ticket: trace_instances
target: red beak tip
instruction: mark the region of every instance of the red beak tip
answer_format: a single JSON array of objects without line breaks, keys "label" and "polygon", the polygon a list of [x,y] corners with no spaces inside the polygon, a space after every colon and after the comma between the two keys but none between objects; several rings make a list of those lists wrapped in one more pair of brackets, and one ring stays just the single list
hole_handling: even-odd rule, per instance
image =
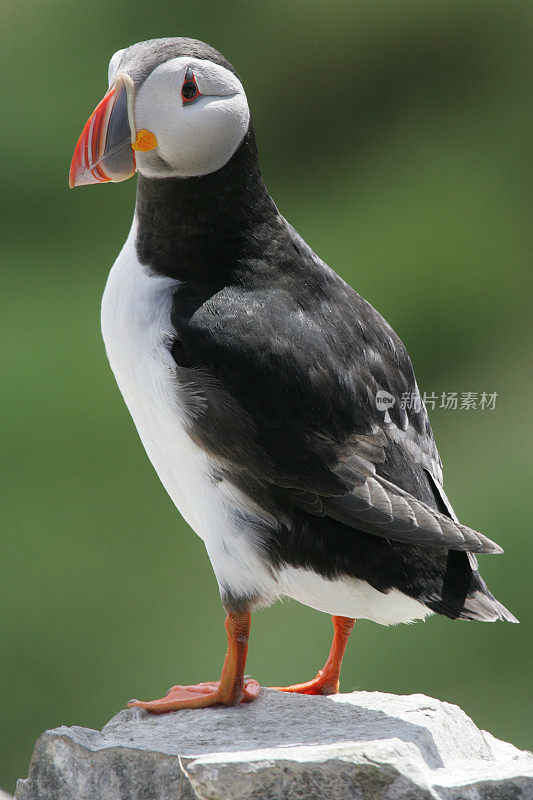
[{"label": "red beak tip", "polygon": [[75,148],[69,172],[69,184],[70,188],[97,183],[122,181],[130,177],[135,173],[136,162],[131,143],[131,124],[129,120],[128,89],[129,85],[124,78],[119,78],[90,116],[81,133]]},{"label": "red beak tip", "polygon": [[69,188],[73,189],[80,185],[80,176],[75,169],[71,168],[69,174]]}]

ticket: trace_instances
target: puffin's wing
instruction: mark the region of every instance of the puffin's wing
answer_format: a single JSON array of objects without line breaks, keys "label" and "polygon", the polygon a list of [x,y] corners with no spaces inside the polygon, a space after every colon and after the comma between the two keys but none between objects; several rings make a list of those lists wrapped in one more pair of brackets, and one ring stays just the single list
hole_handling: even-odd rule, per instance
[{"label": "puffin's wing", "polygon": [[[321,480],[316,470],[314,484],[308,480],[283,487],[296,506],[320,516],[327,516],[357,530],[392,540],[436,548],[497,554],[503,549],[482,534],[460,523],[440,483],[426,468],[427,460],[422,454],[419,461],[410,460],[410,469],[427,480],[436,502],[424,502],[379,473],[387,459],[391,444],[385,431],[378,429],[372,434],[351,436],[348,450],[329,472],[330,477],[340,479],[349,490],[341,493],[328,485],[324,475]],[[397,436],[393,446],[398,447]],[[421,492],[428,501],[429,496]],[[413,453],[410,447],[406,452]]]},{"label": "puffin's wing", "polygon": [[331,271],[326,274],[325,286],[315,287],[308,271],[309,293],[302,298],[300,285],[262,290],[231,286],[204,300],[183,294],[175,300],[173,320],[177,335],[173,350],[181,384],[189,387],[191,435],[218,462],[220,474],[249,498],[251,508],[260,506],[279,516],[290,515],[291,509],[332,518],[359,531],[394,540],[434,548],[494,553],[502,552],[498,545],[449,516],[450,511],[441,497],[441,464],[424,406],[404,409],[398,404],[382,413],[374,401],[380,387],[398,399],[403,392],[418,392],[410,360],[403,345],[379,314]]},{"label": "puffin's wing", "polygon": [[483,535],[442,514],[380,476],[376,475],[367,477],[363,484],[345,495],[327,499],[323,501],[325,513],[332,518],[349,526],[365,532],[392,540],[430,547],[474,552],[501,553],[503,549]]}]

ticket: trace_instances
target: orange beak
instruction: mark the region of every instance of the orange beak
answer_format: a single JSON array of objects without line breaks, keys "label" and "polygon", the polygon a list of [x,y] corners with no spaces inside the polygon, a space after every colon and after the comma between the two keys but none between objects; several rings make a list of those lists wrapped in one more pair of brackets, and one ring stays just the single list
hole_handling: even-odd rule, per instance
[{"label": "orange beak", "polygon": [[121,72],[109,91],[93,112],[83,129],[76,146],[70,167],[69,178],[70,187],[109,181],[120,182],[132,176],[137,171],[133,147],[137,138],[133,118],[133,99],[134,87],[130,77]]}]

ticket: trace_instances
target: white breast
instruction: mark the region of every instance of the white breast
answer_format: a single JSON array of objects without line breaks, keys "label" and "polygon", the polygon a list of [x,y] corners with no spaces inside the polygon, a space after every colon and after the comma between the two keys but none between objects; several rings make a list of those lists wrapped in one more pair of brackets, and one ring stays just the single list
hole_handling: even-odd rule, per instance
[{"label": "white breast", "polygon": [[174,367],[169,349],[172,333],[170,322],[172,295],[179,283],[166,277],[153,276],[138,262],[134,245],[135,225],[109,275],[102,302],[102,331],[109,362],[147,453],[165,487],[189,524],[197,530],[198,524],[191,495],[197,487],[193,485],[205,471],[206,466],[184,429],[185,420],[179,406],[176,384],[173,379]]},{"label": "white breast", "polygon": [[136,222],[110,273],[103,297],[101,319],[104,342],[111,367],[149,458],[166,490],[186,521],[204,541],[219,584],[237,595],[261,596],[266,603],[277,595],[275,580],[268,566],[255,547],[253,531],[247,534],[235,525],[233,511],[237,508],[248,510],[245,498],[233,487],[223,481],[213,482],[212,477],[217,465],[188,435],[188,422],[185,409],[180,402],[180,388],[169,345],[175,335],[171,323],[172,296],[179,287],[179,281],[153,274],[138,261],[135,246]]}]

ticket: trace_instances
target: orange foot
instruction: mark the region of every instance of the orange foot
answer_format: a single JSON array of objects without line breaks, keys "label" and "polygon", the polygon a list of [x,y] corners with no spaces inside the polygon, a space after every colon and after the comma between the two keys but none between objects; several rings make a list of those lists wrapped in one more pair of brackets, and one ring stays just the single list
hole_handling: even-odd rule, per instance
[{"label": "orange foot", "polygon": [[330,676],[324,675],[322,669],[313,680],[284,687],[271,687],[280,691],[305,694],[310,695],[330,695],[339,692],[339,680],[332,679]]},{"label": "orange foot", "polygon": [[164,713],[186,708],[202,708],[217,705],[235,705],[241,702],[251,702],[257,697],[260,691],[259,683],[253,679],[248,679],[241,690],[221,688],[221,681],[205,682],[193,685],[177,685],[170,688],[164,698],[151,701],[130,700],[127,705],[131,708],[136,707],[144,709],[152,713]]},{"label": "orange foot", "polygon": [[311,695],[330,695],[339,692],[339,679],[342,660],[348,639],[355,622],[352,618],[333,616],[334,635],[332,644],[328,658],[324,667],[313,680],[303,683],[296,684],[285,687],[272,687],[281,691]]},{"label": "orange foot", "polygon": [[220,680],[192,685],[178,685],[171,687],[164,698],[152,701],[130,700],[128,707],[138,707],[153,713],[163,713],[186,708],[192,709],[220,705],[236,705],[242,702],[251,702],[258,696],[260,689],[258,682],[244,676],[250,625],[250,612],[229,612],[225,623],[228,639],[228,647]]}]

